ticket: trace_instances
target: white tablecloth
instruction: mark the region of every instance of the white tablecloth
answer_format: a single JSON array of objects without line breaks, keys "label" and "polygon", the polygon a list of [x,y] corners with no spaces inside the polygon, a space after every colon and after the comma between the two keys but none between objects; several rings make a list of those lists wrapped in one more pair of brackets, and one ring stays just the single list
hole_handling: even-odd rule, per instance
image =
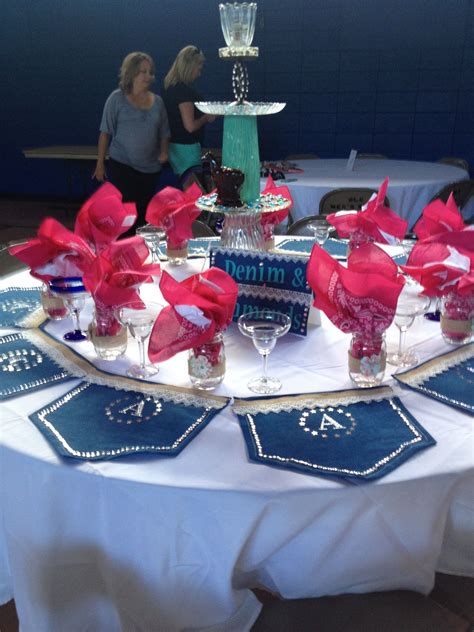
[{"label": "white tablecloth", "polygon": [[[110,461],[78,462],[60,458],[27,416],[77,384],[72,382],[1,403],[0,603],[14,596],[23,630],[35,632],[101,630],[113,631],[210,629],[241,632],[250,628],[261,607],[249,589],[258,585],[292,598],[404,588],[428,593],[433,584],[435,570],[474,575],[472,543],[474,502],[473,418],[411,391],[399,391],[403,403],[437,441],[437,446],[424,450],[376,483],[353,485],[249,462],[240,426],[229,407],[223,411],[175,458],[158,458],[152,455]],[[322,327],[312,328],[306,339],[290,335],[279,340],[268,365],[282,380],[284,394],[348,388],[347,361],[348,339],[324,318]],[[260,360],[250,340],[241,337],[233,324],[226,336],[227,376],[215,394],[250,397],[246,382],[260,370]],[[419,319],[408,333],[406,342],[416,345],[422,358],[448,350],[439,333],[439,325]],[[188,386],[185,353],[161,365],[159,380]],[[3,285],[32,285],[31,278],[24,274],[3,281]],[[195,261],[178,270],[181,277],[196,271],[202,263]],[[116,365],[123,370],[136,350],[132,340],[128,357]],[[398,338],[395,328],[388,331],[388,342],[393,346]],[[78,347],[93,358],[88,342]]]},{"label": "white tablecloth", "polygon": [[309,215],[318,214],[321,198],[328,192],[336,188],[360,187],[378,189],[387,175],[389,178],[388,195],[392,209],[409,222],[410,229],[419,217],[424,207],[445,184],[470,178],[464,169],[439,163],[377,159],[356,159],[353,171],[347,171],[347,159],[302,160],[299,164],[305,171],[301,174],[288,174],[286,180],[281,183],[289,187],[294,201],[291,213],[294,221]]}]

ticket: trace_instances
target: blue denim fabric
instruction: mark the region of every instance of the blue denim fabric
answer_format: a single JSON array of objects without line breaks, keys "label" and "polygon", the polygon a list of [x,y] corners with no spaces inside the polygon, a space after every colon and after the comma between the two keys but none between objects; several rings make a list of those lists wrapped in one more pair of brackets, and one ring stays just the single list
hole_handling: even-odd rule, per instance
[{"label": "blue denim fabric", "polygon": [[31,420],[60,454],[67,457],[90,460],[109,459],[142,453],[152,453],[175,457],[200,432],[220,410],[201,407],[187,406],[156,399],[149,395],[133,391],[125,391],[83,382],[76,387],[44,408],[30,415]]},{"label": "blue denim fabric", "polygon": [[[403,386],[412,389],[432,398],[442,402],[449,406],[462,410],[474,416],[474,357],[462,362],[435,376],[430,377],[421,384],[410,384],[410,374],[415,370],[409,370],[403,373],[393,375]],[[441,363],[443,356],[439,356]]]},{"label": "blue denim fabric", "polygon": [[74,378],[66,371],[61,368],[20,333],[0,337],[0,401],[51,386],[53,384],[63,382]]},{"label": "blue denim fabric", "polygon": [[386,475],[420,450],[436,443],[396,397],[380,401],[360,402],[346,405],[306,408],[298,410],[252,415],[238,415],[240,424],[243,431],[250,459],[258,462],[315,475],[326,476],[351,483],[377,479]]},{"label": "blue denim fabric", "polygon": [[40,288],[23,288],[11,287],[0,291],[0,327],[6,328],[9,327],[23,327],[22,320],[41,307]]}]

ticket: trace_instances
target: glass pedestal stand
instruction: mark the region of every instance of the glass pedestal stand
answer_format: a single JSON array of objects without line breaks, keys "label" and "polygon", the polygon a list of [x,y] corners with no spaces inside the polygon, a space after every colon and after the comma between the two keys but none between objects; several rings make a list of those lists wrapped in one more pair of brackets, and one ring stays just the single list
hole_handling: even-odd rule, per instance
[{"label": "glass pedestal stand", "polygon": [[274,212],[288,208],[292,202],[282,196],[268,193],[261,195],[253,202],[249,202],[238,208],[222,206],[216,203],[217,193],[202,196],[196,201],[196,206],[204,211],[219,213],[224,215],[224,222],[219,244],[220,248],[246,250],[255,250],[264,251],[265,243],[261,219],[263,213]]},{"label": "glass pedestal stand", "polygon": [[260,161],[258,141],[257,122],[256,117],[262,115],[268,115],[280,112],[285,107],[286,103],[251,103],[245,102],[241,104],[225,102],[195,102],[196,107],[201,111],[213,115],[224,116],[224,129],[222,153],[222,165],[240,170],[244,173],[245,179],[240,194],[241,200],[246,203],[254,202],[259,197],[260,189]]},{"label": "glass pedestal stand", "polygon": [[240,192],[241,200],[245,203],[257,199],[260,193],[260,162],[256,116],[235,116],[224,116],[223,144],[222,153],[222,164],[228,167],[237,168],[244,173],[245,179]]}]

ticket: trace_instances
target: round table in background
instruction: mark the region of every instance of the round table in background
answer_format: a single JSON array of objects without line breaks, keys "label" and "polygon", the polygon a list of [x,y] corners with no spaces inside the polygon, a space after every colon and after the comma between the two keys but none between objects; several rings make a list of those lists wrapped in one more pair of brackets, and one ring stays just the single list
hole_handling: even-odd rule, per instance
[{"label": "round table in background", "polygon": [[325,194],[337,188],[369,188],[378,189],[386,177],[389,176],[388,195],[392,209],[409,222],[410,229],[433,196],[447,184],[469,178],[468,172],[455,166],[438,163],[382,159],[356,159],[353,170],[347,170],[347,159],[317,159],[300,161],[297,165],[305,171],[300,174],[287,174],[286,179],[280,183],[289,187],[294,202],[291,213],[294,222],[308,215],[318,214],[320,201]]}]

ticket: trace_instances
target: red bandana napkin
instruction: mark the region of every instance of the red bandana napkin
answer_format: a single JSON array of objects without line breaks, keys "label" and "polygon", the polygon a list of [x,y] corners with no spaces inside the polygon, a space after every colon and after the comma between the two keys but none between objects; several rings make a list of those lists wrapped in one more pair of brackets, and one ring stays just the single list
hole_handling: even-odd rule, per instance
[{"label": "red bandana napkin", "polygon": [[397,266],[389,255],[373,244],[366,243],[351,253],[346,268],[317,245],[314,246],[307,269],[307,279],[315,294],[314,305],[323,311],[340,330],[346,333],[359,333],[368,337],[384,332],[393,321],[399,295],[404,285],[404,278],[397,273]]},{"label": "red bandana napkin", "polygon": [[[461,247],[456,248],[456,242],[464,243],[462,238],[466,236],[466,231],[449,232],[441,237],[448,238],[454,245],[426,240],[415,245],[405,266],[401,266],[402,270],[420,283],[424,287],[423,294],[430,296],[444,296],[453,291],[468,295],[474,291],[473,279],[474,275],[474,248],[470,251]],[[469,231],[473,237],[473,232]]]},{"label": "red bandana napkin", "polygon": [[108,181],[100,187],[83,205],[79,211],[75,224],[75,233],[90,243],[97,253],[104,249],[107,245],[129,229],[136,222],[137,214],[135,203],[123,203],[120,191]]},{"label": "red bandana napkin", "polygon": [[261,225],[262,225],[265,238],[271,238],[273,233],[273,228],[278,224],[285,220],[288,216],[289,210],[293,203],[290,191],[287,186],[276,186],[271,176],[269,176],[262,194],[282,195],[286,199],[290,201],[291,205],[285,209],[273,212],[262,213],[261,218]]},{"label": "red bandana napkin", "polygon": [[163,229],[166,233],[169,246],[177,248],[184,242],[192,238],[192,223],[200,215],[201,211],[195,206],[195,202],[202,194],[201,190],[195,183],[184,192],[172,187],[166,187],[157,193],[148,204],[146,215],[146,221]]},{"label": "red bandana napkin", "polygon": [[465,226],[462,216],[457,206],[452,192],[445,205],[440,199],[435,200],[427,205],[423,210],[421,218],[418,220],[413,229],[419,240],[423,240],[447,232],[464,230]]},{"label": "red bandana napkin", "polygon": [[163,296],[170,304],[161,311],[154,326],[150,339],[148,353],[151,362],[159,362],[169,359],[178,352],[195,347],[210,341],[216,333],[224,330],[232,320],[238,293],[238,287],[234,280],[225,272],[217,268],[211,268],[204,273],[194,275],[179,283],[164,271],[159,285]]},{"label": "red bandana napkin", "polygon": [[407,229],[408,223],[400,218],[394,211],[384,205],[389,179],[387,177],[382,184],[376,196],[368,202],[365,208],[360,211],[340,211],[327,216],[327,221],[336,228],[340,238],[349,238],[353,233],[357,232],[367,236],[380,243],[394,244],[405,236]]},{"label": "red bandana napkin", "polygon": [[66,228],[54,218],[48,217],[43,220],[37,232],[37,237],[29,240],[24,244],[13,246],[9,249],[9,253],[17,258],[30,267],[32,276],[47,282],[53,278],[61,277],[82,276],[84,270],[88,268],[94,260],[95,254],[82,238]]},{"label": "red bandana napkin", "polygon": [[92,265],[83,273],[83,281],[86,288],[99,306],[117,307],[128,303],[135,302],[142,305],[138,292],[138,288],[142,283],[153,282],[152,275],[160,274],[160,266],[156,264],[145,264],[149,251],[142,238],[137,236],[112,243],[97,256]]}]

